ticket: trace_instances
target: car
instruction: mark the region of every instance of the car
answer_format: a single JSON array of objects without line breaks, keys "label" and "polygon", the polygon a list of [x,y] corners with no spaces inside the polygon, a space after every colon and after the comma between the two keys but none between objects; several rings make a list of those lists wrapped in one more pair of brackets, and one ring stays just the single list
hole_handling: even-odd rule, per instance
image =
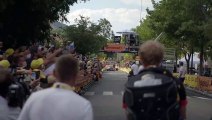
[{"label": "car", "polygon": [[107,65],[105,67],[107,72],[108,71],[115,71],[115,67],[114,69],[113,65]]}]

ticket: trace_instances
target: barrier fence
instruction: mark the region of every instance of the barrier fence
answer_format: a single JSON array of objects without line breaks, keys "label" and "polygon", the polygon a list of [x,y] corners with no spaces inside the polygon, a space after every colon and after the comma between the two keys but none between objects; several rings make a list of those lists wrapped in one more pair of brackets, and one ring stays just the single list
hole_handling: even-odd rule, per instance
[{"label": "barrier fence", "polygon": [[[195,89],[198,90],[210,93],[212,93],[212,77],[208,77],[193,75],[186,75],[185,78],[184,84],[187,86]],[[124,72],[129,73],[130,69],[128,68],[120,68],[119,70],[123,71]],[[174,76],[178,78],[179,76],[179,74],[177,73],[173,73]]]},{"label": "barrier fence", "polygon": [[132,70],[129,68],[119,68],[119,70],[124,72],[128,73]]},{"label": "barrier fence", "polygon": [[210,77],[203,77],[201,76],[197,78],[199,82],[199,90],[206,91],[207,91],[211,93],[212,93],[212,78]]},{"label": "barrier fence", "polygon": [[[207,92],[212,93],[212,77],[197,76],[195,75],[186,75],[185,78],[184,84],[189,87],[194,88],[194,89]],[[175,73],[173,74],[176,78],[177,77],[180,75]]]},{"label": "barrier fence", "polygon": [[[87,72],[82,70],[82,71],[79,72],[77,79],[75,82],[74,91],[80,94],[81,94],[81,92],[85,91],[85,88],[87,88],[95,81],[94,76],[94,74],[93,74],[91,69],[88,69]],[[99,81],[101,78],[101,73],[102,75],[101,71],[96,72],[99,74],[98,79]]]}]

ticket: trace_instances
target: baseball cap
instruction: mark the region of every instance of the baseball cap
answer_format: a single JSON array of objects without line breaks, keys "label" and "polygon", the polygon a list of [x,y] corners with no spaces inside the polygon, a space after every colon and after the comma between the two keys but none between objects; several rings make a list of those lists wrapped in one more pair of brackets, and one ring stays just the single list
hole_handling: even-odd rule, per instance
[{"label": "baseball cap", "polygon": [[0,66],[1,66],[6,69],[10,67],[10,64],[8,60],[1,60],[0,62]]},{"label": "baseball cap", "polygon": [[6,50],[5,53],[6,57],[7,57],[13,54],[14,53],[14,49],[10,48]]},{"label": "baseball cap", "polygon": [[40,66],[44,64],[44,60],[42,58],[38,58],[40,59],[34,60],[31,62],[31,67],[32,69],[36,69],[40,68]]}]

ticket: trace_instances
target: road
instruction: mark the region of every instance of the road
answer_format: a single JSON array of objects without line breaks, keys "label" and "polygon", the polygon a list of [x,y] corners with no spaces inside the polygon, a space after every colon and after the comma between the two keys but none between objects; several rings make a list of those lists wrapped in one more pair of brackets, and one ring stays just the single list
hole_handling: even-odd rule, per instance
[{"label": "road", "polygon": [[[126,120],[124,112],[122,108],[122,98],[124,87],[124,85],[127,80],[127,74],[126,74],[122,72],[105,72],[103,76],[103,79],[90,88],[84,95],[84,97],[88,99],[92,104],[94,111],[94,120]],[[191,91],[187,91],[188,99],[189,102],[187,112],[187,120],[209,120],[212,115],[212,99],[207,97]]]}]

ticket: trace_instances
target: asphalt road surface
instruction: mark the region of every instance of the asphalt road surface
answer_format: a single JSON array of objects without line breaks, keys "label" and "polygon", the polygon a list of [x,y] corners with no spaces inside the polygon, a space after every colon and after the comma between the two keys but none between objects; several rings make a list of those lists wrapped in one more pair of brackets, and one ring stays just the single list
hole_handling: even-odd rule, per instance
[{"label": "asphalt road surface", "polygon": [[[113,72],[105,72],[103,76],[103,79],[90,88],[85,94],[84,97],[88,99],[92,104],[94,111],[94,120],[124,120],[126,119],[124,111],[122,108],[122,98],[124,87],[124,85],[127,80],[127,74],[122,72],[115,72],[111,71]],[[195,92],[186,90],[188,91],[187,92],[189,102],[187,112],[187,120],[212,120],[212,119],[210,119],[212,116],[212,98],[209,98],[203,95],[201,95]]]}]

